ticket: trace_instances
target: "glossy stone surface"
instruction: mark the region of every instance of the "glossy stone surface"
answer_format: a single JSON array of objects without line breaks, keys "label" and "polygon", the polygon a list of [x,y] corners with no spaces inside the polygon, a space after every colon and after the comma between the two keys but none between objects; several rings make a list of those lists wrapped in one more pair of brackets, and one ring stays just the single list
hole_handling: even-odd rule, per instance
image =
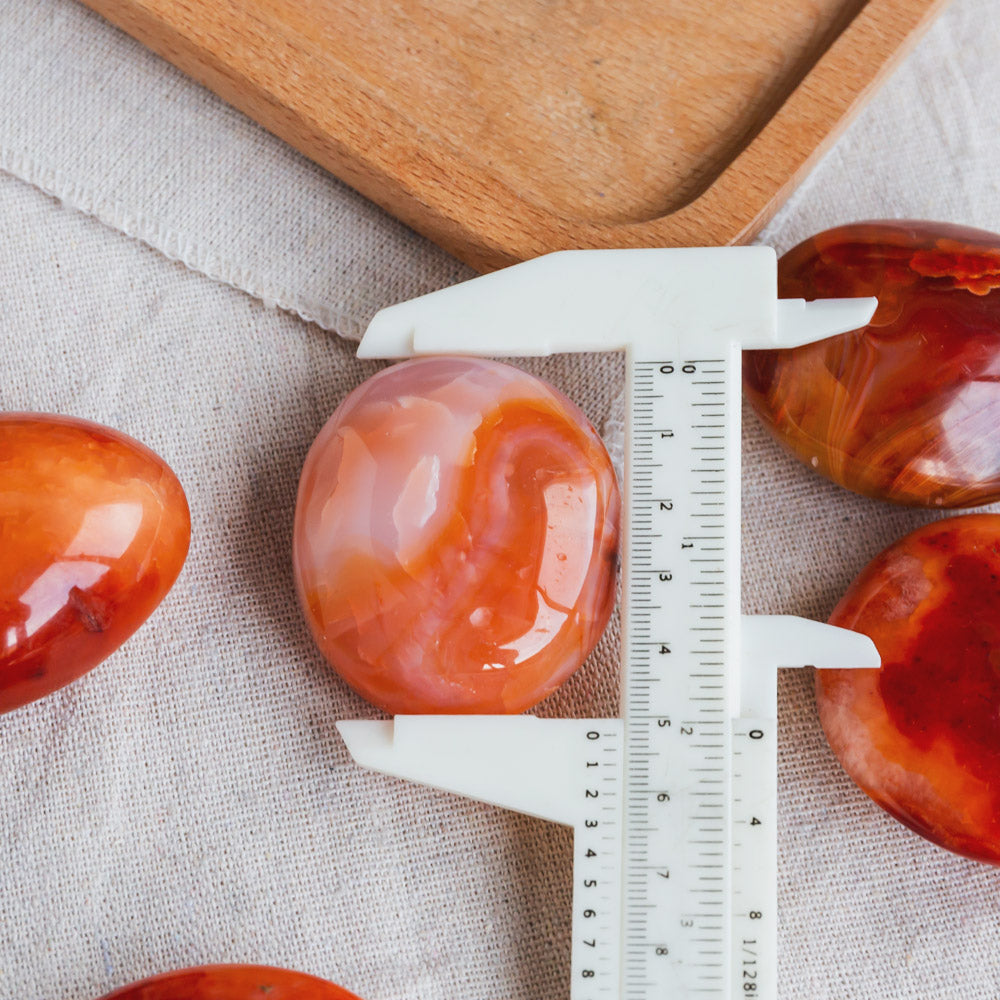
[{"label": "glossy stone surface", "polygon": [[1000,251],[1000,235],[956,226],[923,222],[872,222],[845,226],[818,234],[787,253],[779,262],[779,295],[784,298],[876,295],[880,303],[869,327],[794,350],[747,352],[744,357],[744,388],[768,430],[795,456],[835,482],[863,494],[904,504],[948,508],[974,506],[1000,499]]},{"label": "glossy stone surface", "polygon": [[556,389],[513,367],[481,359],[435,358],[405,362],[382,371],[350,394],[319,434],[308,455],[300,481],[294,536],[294,564],[300,599],[317,644],[338,673],[362,695],[390,713],[509,713],[524,710],[550,693],[580,665],[601,636],[614,606],[621,496],[605,446],[580,410]]},{"label": "glossy stone surface", "polygon": [[190,969],[167,973],[132,984],[107,995],[101,1000],[359,1000],[356,996],[331,983],[303,973],[259,966],[239,965],[218,965]]},{"label": "glossy stone surface", "polygon": [[116,431],[74,418],[33,414],[0,414],[0,711],[11,710],[51,692],[84,674],[115,650],[146,620],[173,584],[185,560],[190,536],[190,518],[183,490],[169,467],[148,448]]},{"label": "glossy stone surface", "polygon": [[938,521],[915,531],[880,554],[858,577],[833,612],[830,622],[870,635],[882,656],[881,670],[817,670],[817,694],[820,718],[831,746],[853,780],[891,815],[938,845],[975,859],[1000,865],[1000,515],[975,514]]}]

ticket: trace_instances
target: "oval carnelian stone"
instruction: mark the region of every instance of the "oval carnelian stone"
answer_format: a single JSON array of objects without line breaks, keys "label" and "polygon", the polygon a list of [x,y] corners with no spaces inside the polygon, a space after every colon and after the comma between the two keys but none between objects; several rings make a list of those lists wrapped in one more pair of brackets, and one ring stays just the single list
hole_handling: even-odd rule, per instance
[{"label": "oval carnelian stone", "polygon": [[184,493],[172,470],[148,448],[118,432],[80,419],[36,414],[1,414],[0,419],[0,711],[11,710],[54,691],[90,670],[123,643],[150,615],[175,581],[186,558],[190,536],[190,517]]},{"label": "oval carnelian stone", "polygon": [[1000,515],[977,514],[951,518],[922,527],[883,551],[859,576],[832,613],[831,623],[870,635],[883,659],[880,670],[820,670],[816,679],[820,718],[832,749],[855,782],[893,816],[938,845],[974,859],[1000,865]]},{"label": "oval carnelian stone", "polygon": [[219,965],[196,968],[162,974],[122,988],[106,996],[101,1000],[359,1000],[356,996],[333,984],[310,975],[281,969],[246,965]]},{"label": "oval carnelian stone", "polygon": [[1000,235],[937,222],[863,222],[821,232],[785,254],[779,262],[779,294],[786,298],[878,296],[879,305],[871,323],[865,328],[794,349],[745,352],[744,391],[767,428],[795,456],[835,482],[864,495],[909,505],[948,508],[976,506],[1000,499],[1000,261]]},{"label": "oval carnelian stone", "polygon": [[349,395],[317,437],[307,457],[300,482],[294,533],[294,565],[301,603],[317,643],[335,669],[364,697],[391,713],[516,713],[540,701],[579,667],[599,639],[614,607],[621,495],[603,442],[577,407],[555,388],[511,366],[473,358],[430,358],[386,368]]}]

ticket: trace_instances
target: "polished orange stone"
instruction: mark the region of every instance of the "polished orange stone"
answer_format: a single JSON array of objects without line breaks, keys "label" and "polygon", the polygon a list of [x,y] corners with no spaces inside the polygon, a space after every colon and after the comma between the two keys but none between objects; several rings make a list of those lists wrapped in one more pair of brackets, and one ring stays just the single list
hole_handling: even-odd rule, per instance
[{"label": "polished orange stone", "polygon": [[106,996],[101,1000],[359,1000],[356,996],[333,984],[310,975],[281,969],[246,965],[219,965],[195,968],[162,974],[122,988]]},{"label": "polished orange stone", "polygon": [[350,394],[319,434],[307,457],[300,482],[294,533],[294,565],[300,599],[315,639],[330,663],[360,694],[392,713],[516,713],[540,701],[579,667],[599,639],[614,607],[621,495],[604,445],[579,408],[554,388],[516,368],[477,358],[434,358],[407,362],[384,370]]},{"label": "polished orange stone", "polygon": [[11,710],[58,689],[90,670],[125,641],[151,614],[178,576],[188,551],[191,524],[184,492],[169,467],[146,447],[116,431],[78,419],[34,414],[0,414],[0,711]]},{"label": "polished orange stone", "polygon": [[870,635],[882,656],[881,670],[817,670],[817,696],[821,721],[831,746],[847,772],[864,791],[900,821],[938,845],[975,859],[1000,865],[1000,515],[976,514],[946,519],[920,528],[885,550],[861,574],[832,613],[831,623]]},{"label": "polished orange stone", "polygon": [[792,454],[833,481],[863,494],[904,504],[948,508],[975,506],[1000,499],[1000,250],[1000,235],[962,227],[924,222],[874,222],[843,226],[818,234],[785,254],[779,264],[779,294],[785,298],[877,295],[880,305],[867,328],[791,350],[745,352],[744,390],[764,424]]}]

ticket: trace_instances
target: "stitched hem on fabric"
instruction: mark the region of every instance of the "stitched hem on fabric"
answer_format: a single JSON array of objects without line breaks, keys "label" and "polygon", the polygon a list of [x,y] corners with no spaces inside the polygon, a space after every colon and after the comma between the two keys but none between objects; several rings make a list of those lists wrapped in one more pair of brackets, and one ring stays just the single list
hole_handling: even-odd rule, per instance
[{"label": "stitched hem on fabric", "polygon": [[68,207],[81,212],[144,244],[195,272],[257,298],[267,306],[279,308],[323,329],[354,340],[360,339],[364,325],[358,318],[318,301],[305,301],[289,289],[272,287],[258,275],[237,266],[144,213],[134,211],[124,204],[98,195],[68,178],[62,171],[49,167],[0,144],[0,170],[5,172],[55,198]]}]

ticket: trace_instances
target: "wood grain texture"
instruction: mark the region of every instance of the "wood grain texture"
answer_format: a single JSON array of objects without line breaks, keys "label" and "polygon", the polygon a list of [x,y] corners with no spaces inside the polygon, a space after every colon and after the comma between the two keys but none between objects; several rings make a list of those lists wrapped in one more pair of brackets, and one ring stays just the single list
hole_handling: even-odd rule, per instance
[{"label": "wood grain texture", "polygon": [[510,0],[501,4],[455,0],[84,0],[92,7],[353,187],[476,268],[484,271],[559,248],[717,244],[748,240],[759,229],[945,0],[751,0],[723,5],[704,0],[590,2],[586,0]]}]

